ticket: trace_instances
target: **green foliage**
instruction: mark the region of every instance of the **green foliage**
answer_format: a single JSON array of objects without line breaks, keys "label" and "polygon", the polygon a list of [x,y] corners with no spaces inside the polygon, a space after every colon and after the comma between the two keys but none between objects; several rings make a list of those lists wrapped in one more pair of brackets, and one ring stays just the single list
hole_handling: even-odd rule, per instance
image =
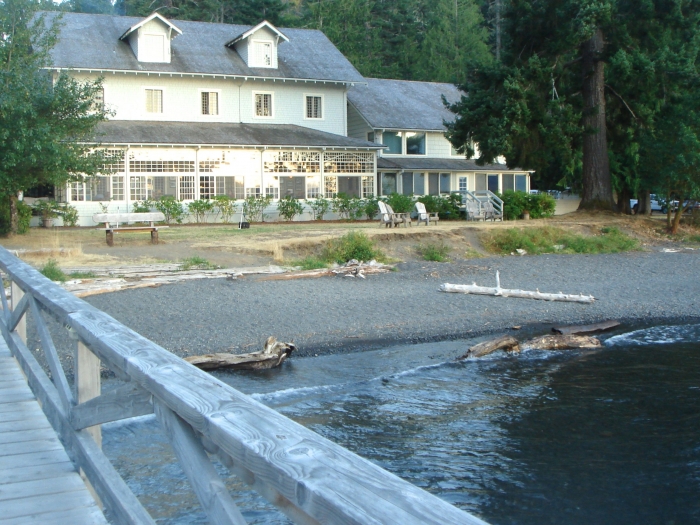
[{"label": "green foliage", "polygon": [[206,222],[206,214],[211,212],[215,209],[215,204],[212,200],[206,199],[201,199],[189,203],[188,208],[190,214],[194,216],[196,223]]},{"label": "green foliage", "polygon": [[[180,20],[190,20],[232,24],[255,25],[263,20],[267,20],[276,25],[283,23],[283,12],[286,5],[280,0],[204,0],[196,2],[180,0],[117,0],[114,7],[117,11],[127,15],[145,17],[156,11],[169,18],[176,18]],[[70,0],[80,7],[80,12],[93,12],[85,10],[93,7],[85,0]]]},{"label": "green foliage", "polygon": [[291,266],[298,267],[302,270],[311,270],[324,268],[328,267],[328,262],[316,257],[310,256],[300,260],[289,261]]},{"label": "green foliage", "polygon": [[137,213],[150,213],[154,205],[153,201],[147,199],[143,201],[135,201],[132,206],[132,212]]},{"label": "green foliage", "polygon": [[413,211],[415,205],[413,195],[404,195],[396,193],[393,193],[384,199],[391,207],[395,213],[408,213]]},{"label": "green foliage", "polygon": [[531,218],[535,219],[542,218],[547,218],[553,216],[556,208],[556,200],[550,195],[545,193],[531,194],[524,192],[509,190],[498,196],[504,201],[503,208],[504,218],[507,220],[515,220],[520,219],[525,211],[529,212]]},{"label": "green foliage", "polygon": [[345,263],[352,259],[360,261],[380,260],[384,258],[383,254],[373,241],[362,232],[358,232],[352,231],[339,238],[330,239],[324,247],[321,258],[326,261],[341,264]]},{"label": "green foliage", "polygon": [[220,214],[222,221],[226,223],[230,222],[236,212],[237,206],[235,201],[226,195],[219,195],[214,197],[214,207],[218,214]]},{"label": "green foliage", "polygon": [[98,277],[96,276],[98,275],[93,272],[89,271],[84,272],[80,271],[75,271],[77,272],[71,272],[68,276],[72,279],[92,279]]},{"label": "green foliage", "polygon": [[308,202],[313,214],[315,220],[323,220],[323,216],[328,213],[331,208],[331,202],[330,200],[320,197],[315,199]]},{"label": "green foliage", "polygon": [[251,222],[263,222],[267,215],[265,213],[265,209],[270,206],[272,200],[271,196],[260,197],[250,196],[244,200],[242,208],[246,219]]},{"label": "green foliage", "polygon": [[418,197],[416,200],[425,204],[426,210],[427,212],[432,213],[436,212],[439,213],[439,217],[444,220],[451,219],[458,219],[460,214],[459,206],[461,203],[461,196],[455,193],[448,196],[449,197],[439,196],[432,196],[430,195]]},{"label": "green foliage", "polygon": [[[77,178],[76,174],[93,175],[101,168],[103,155],[88,145],[93,136],[95,126],[106,118],[104,110],[94,108],[93,100],[101,87],[101,80],[90,82],[78,81],[65,74],[59,74],[53,82],[46,70],[52,64],[50,52],[57,40],[58,18],[55,13],[39,14],[42,3],[29,0],[6,0],[0,4],[0,32],[3,36],[0,52],[0,83],[2,90],[0,101],[0,198],[9,198],[16,203],[18,193],[39,185],[60,185]],[[11,218],[11,229],[16,229],[16,218]]]},{"label": "green foliage", "polygon": [[[15,201],[17,207],[18,225],[16,233],[20,234],[24,234],[29,231],[33,208],[22,201]],[[6,235],[10,233],[11,228],[10,205],[9,197],[0,197],[0,235]]]},{"label": "green foliage", "polygon": [[68,280],[68,276],[64,273],[58,265],[57,261],[53,259],[49,259],[49,261],[39,270],[44,276],[53,281],[64,282]]},{"label": "green foliage", "polygon": [[[182,223],[187,214],[187,213],[182,203],[173,196],[169,195],[166,195],[152,202],[152,206],[156,208],[160,212],[164,214],[166,223],[170,224],[174,221],[178,224]],[[147,203],[145,200],[143,204]]]},{"label": "green foliage", "polygon": [[59,203],[53,200],[40,199],[35,202],[32,207],[33,212],[42,218],[42,221],[45,220],[61,217],[65,226],[73,227],[77,225],[79,218],[78,210],[73,206],[67,203]]},{"label": "green foliage", "polygon": [[218,267],[207,260],[201,257],[197,256],[192,256],[181,261],[179,270],[184,271],[194,269],[204,270],[217,269]]},{"label": "green foliage", "polygon": [[67,203],[63,203],[58,206],[58,215],[62,218],[64,226],[72,227],[76,226],[79,220],[79,214],[77,208]]},{"label": "green foliage", "polygon": [[372,197],[364,200],[363,212],[366,216],[368,220],[372,220],[376,218],[379,213],[378,198],[376,197]]},{"label": "green foliage", "polygon": [[295,197],[288,195],[279,200],[277,204],[279,215],[287,221],[292,221],[296,215],[299,215],[303,213],[303,206]]},{"label": "green foliage", "polygon": [[353,220],[357,220],[364,214],[363,204],[362,200],[357,197],[343,193],[339,193],[331,202],[332,210],[339,215],[341,219]]},{"label": "green foliage", "polygon": [[448,262],[449,260],[447,256],[451,250],[451,248],[443,242],[437,243],[429,243],[421,244],[417,247],[417,251],[426,261],[443,262]]},{"label": "green foliage", "polygon": [[499,254],[515,253],[517,249],[521,249],[532,255],[547,253],[615,253],[639,249],[639,242],[614,228],[602,228],[600,235],[588,236],[576,235],[558,228],[544,227],[542,228],[510,229],[484,233],[481,237],[482,244],[491,252]]}]

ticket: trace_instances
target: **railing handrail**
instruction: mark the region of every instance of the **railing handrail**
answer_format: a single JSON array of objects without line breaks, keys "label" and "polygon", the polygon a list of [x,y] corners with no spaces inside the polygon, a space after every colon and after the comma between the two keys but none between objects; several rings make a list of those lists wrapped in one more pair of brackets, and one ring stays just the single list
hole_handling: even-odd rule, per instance
[{"label": "railing handrail", "polygon": [[[105,313],[70,294],[0,246],[0,266],[37,306],[74,332],[80,341],[133,390],[129,406],[114,409],[110,421],[134,416],[136,404],[143,409],[144,397],[152,402],[160,423],[178,429],[179,441],[169,435],[174,448],[199,498],[220,514],[209,514],[211,520],[223,523],[241,523],[240,514],[230,508],[230,496],[222,494],[214,473],[196,468],[191,476],[186,467],[191,460],[204,461],[203,448],[218,455],[231,471],[298,523],[356,523],[485,524],[481,520],[382,469],[369,461],[324,438],[188,363],[123,325]],[[54,385],[47,378],[30,380],[30,386],[44,388],[49,410],[56,412],[50,418],[60,435],[76,435],[65,440],[72,448],[79,467],[85,469],[98,494],[109,507],[120,504],[117,500],[123,496],[123,480],[117,495],[111,493],[97,471],[108,460],[94,457],[101,450],[94,444],[84,443],[87,435],[84,430],[74,430],[81,416],[94,425],[103,416],[99,412],[116,399],[107,394],[66,410]],[[17,334],[8,329],[9,312],[5,312],[1,320],[3,335],[14,353],[26,353],[33,359]],[[125,510],[113,513],[127,523],[153,523],[136,509],[132,520]],[[43,372],[35,360],[26,366],[36,375]]]}]

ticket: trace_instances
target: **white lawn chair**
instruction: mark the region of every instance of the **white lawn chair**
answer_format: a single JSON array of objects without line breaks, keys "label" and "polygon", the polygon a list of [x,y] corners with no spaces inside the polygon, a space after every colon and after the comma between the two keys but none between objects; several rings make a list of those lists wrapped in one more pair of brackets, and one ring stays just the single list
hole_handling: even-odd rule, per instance
[{"label": "white lawn chair", "polygon": [[416,202],[415,207],[418,214],[418,226],[421,222],[425,222],[426,226],[429,225],[431,220],[437,224],[439,217],[437,212],[427,212],[424,203],[420,202]]},{"label": "white lawn chair", "polygon": [[471,220],[473,221],[480,220],[484,220],[484,215],[478,203],[474,201],[467,201],[466,206],[467,220]]},{"label": "white lawn chair", "polygon": [[502,213],[497,210],[494,206],[492,202],[488,201],[483,203],[484,220],[489,219],[493,221],[498,219],[502,221]]},{"label": "white lawn chair", "polygon": [[379,223],[381,227],[382,223],[386,227],[392,227],[399,223],[403,220],[396,215],[388,204],[382,201],[378,201],[379,211]]}]

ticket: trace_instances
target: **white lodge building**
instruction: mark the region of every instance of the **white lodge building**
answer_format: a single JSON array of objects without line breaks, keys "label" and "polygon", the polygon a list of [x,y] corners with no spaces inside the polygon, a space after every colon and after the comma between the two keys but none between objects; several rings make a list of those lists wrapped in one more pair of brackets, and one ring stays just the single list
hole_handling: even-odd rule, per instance
[{"label": "white lodge building", "polygon": [[62,18],[59,41],[52,51],[52,74],[67,72],[78,80],[103,78],[102,102],[113,116],[100,126],[95,141],[113,159],[101,176],[56,189],[56,199],[72,203],[80,211],[82,225],[92,225],[91,215],[107,204],[110,211],[130,211],[134,202],[171,195],[184,202],[223,194],[238,200],[252,196],[293,196],[299,199],[332,198],[341,192],[361,197],[393,193],[438,194],[470,189],[529,189],[528,173],[510,171],[503,165],[480,167],[454,153],[444,135],[443,121],[453,115],[442,106],[442,94],[454,101],[460,94],[453,85],[365,79],[319,30],[278,29],[265,21],[255,27],[182,21],[174,23],[155,13],[145,19],[91,14],[65,13]]}]

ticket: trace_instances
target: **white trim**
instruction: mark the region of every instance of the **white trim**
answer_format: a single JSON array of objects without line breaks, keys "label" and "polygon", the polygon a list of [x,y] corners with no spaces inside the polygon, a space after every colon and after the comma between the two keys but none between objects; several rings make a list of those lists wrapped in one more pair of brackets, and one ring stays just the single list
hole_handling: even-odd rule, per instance
[{"label": "white trim", "polygon": [[[252,118],[257,119],[263,119],[267,120],[274,119],[275,115],[275,99],[274,92],[268,91],[252,91]],[[256,115],[256,95],[270,95],[270,115],[266,116]]]},{"label": "white trim", "polygon": [[[222,90],[218,88],[217,89],[211,88],[198,88],[198,108],[197,115],[204,121],[213,121],[222,120],[222,109],[221,104],[222,100],[221,93],[222,95]],[[202,93],[213,93],[211,92],[217,93],[217,114],[206,114],[202,113]]]},{"label": "white trim", "polygon": [[157,13],[153,13],[135,25],[129,28],[120,38],[122,41],[132,33],[152,20],[156,18],[179,34],[182,34],[182,31],[164,17]]},{"label": "white trim", "polygon": [[[145,33],[139,34],[138,53],[137,61],[141,62],[150,63],[169,63],[170,61],[169,45],[170,45],[166,35],[162,33]],[[150,48],[146,43],[146,37],[157,37],[162,40],[161,58],[157,60],[148,60],[153,57],[144,57],[144,50],[153,51],[154,48]]]},{"label": "white trim", "polygon": [[[326,113],[325,110],[325,96],[321,93],[303,93],[303,120],[324,121]],[[321,117],[307,117],[307,97],[319,97],[321,100],[320,109],[321,107]]]},{"label": "white trim", "polygon": [[227,47],[247,38],[256,32],[261,28],[266,27],[269,29],[279,37],[288,42],[290,41],[286,36],[267,20],[263,20],[262,22],[248,30],[232,40],[223,45],[227,46]]},{"label": "white trim", "polygon": [[[165,92],[165,88],[161,86],[142,86],[141,88],[143,95],[143,99],[142,114],[146,116],[152,118],[155,116],[159,115],[163,118],[165,118],[166,113]],[[147,112],[147,96],[146,91],[149,90],[161,91],[161,112]]]},{"label": "white trim", "polygon": [[[260,68],[275,69],[277,68],[276,46],[274,42],[270,40],[251,40],[248,52],[248,67]],[[270,63],[269,65],[258,62],[258,55],[256,47],[259,45],[268,45],[270,49]]]}]

